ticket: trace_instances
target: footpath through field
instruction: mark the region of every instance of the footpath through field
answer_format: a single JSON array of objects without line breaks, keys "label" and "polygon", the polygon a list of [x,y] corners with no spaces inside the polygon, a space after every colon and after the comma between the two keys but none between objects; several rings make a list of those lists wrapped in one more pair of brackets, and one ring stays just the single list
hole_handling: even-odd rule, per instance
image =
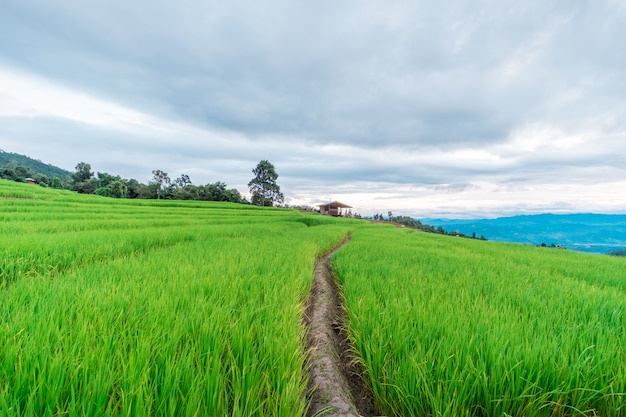
[{"label": "footpath through field", "polygon": [[347,322],[343,304],[343,298],[331,268],[331,258],[334,253],[349,242],[351,236],[346,236],[341,243],[316,261],[311,291],[307,300],[304,320],[307,331],[307,341],[309,356],[310,377],[308,387],[311,404],[307,416],[323,415],[328,417],[337,416],[372,416],[376,414],[374,408],[372,396],[364,381],[361,370],[354,359],[354,350],[351,346],[346,328]]}]

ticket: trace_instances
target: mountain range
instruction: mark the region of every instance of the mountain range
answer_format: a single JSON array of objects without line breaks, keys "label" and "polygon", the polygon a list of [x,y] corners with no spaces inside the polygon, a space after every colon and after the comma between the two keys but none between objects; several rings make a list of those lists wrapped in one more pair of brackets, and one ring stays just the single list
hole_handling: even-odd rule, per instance
[{"label": "mountain range", "polygon": [[594,253],[607,253],[626,249],[626,215],[582,213],[583,214],[553,214],[523,215],[490,219],[419,219],[424,223],[437,227],[442,226],[447,232],[456,231],[470,236],[474,233],[478,236],[483,236],[488,240],[502,242],[509,242],[542,246],[559,246],[578,251]]}]

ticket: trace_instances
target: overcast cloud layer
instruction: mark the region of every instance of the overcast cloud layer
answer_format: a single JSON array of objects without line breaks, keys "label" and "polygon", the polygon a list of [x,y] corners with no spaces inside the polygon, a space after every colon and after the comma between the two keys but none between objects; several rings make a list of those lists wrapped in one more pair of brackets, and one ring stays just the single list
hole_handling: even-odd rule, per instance
[{"label": "overcast cloud layer", "polygon": [[173,178],[185,173],[197,184],[221,181],[244,192],[256,162],[266,158],[276,166],[287,202],[315,205],[333,198],[353,205],[362,215],[390,211],[422,217],[482,217],[541,212],[626,212],[626,3],[620,0],[572,1],[336,1],[298,2],[278,0],[253,1],[71,0],[0,0],[0,149],[25,154],[70,170],[80,161],[89,162],[94,170],[149,182],[153,169],[163,169]]}]

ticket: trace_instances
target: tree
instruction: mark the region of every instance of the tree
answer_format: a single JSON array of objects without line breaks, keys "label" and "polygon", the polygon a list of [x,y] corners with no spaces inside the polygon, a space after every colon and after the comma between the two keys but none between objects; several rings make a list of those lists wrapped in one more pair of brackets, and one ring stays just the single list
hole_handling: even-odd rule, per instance
[{"label": "tree", "polygon": [[87,181],[91,179],[93,175],[93,171],[92,173],[90,164],[84,162],[80,162],[75,166],[76,172],[72,176],[74,182],[79,183]]},{"label": "tree", "polygon": [[3,167],[5,168],[0,168],[0,178],[2,178],[14,181],[18,181],[19,179],[14,169],[7,167]]},{"label": "tree", "polygon": [[50,181],[49,177],[47,175],[40,173],[38,173],[33,176],[33,177],[37,182],[39,185],[44,184],[47,186],[49,185]]},{"label": "tree", "polygon": [[243,203],[247,204],[247,202],[242,196],[238,190],[234,188],[232,188],[225,191],[226,201],[234,203]]},{"label": "tree", "polygon": [[268,160],[261,160],[258,164],[252,171],[255,176],[248,184],[248,186],[252,195],[252,204],[262,206],[271,206],[275,203],[282,203],[284,200],[284,195],[280,192],[280,188],[276,182],[278,176],[273,165]]},{"label": "tree", "polygon": [[20,166],[15,167],[15,172],[18,178],[18,181],[24,181],[25,179],[26,178],[31,176],[31,170],[26,167]]},{"label": "tree", "polygon": [[127,193],[128,191],[126,185],[123,180],[120,179],[116,179],[109,184],[108,187],[110,191],[110,196],[116,198],[125,198],[127,197]]},{"label": "tree", "polygon": [[129,180],[124,180],[125,185],[127,190],[127,198],[135,199],[140,197],[141,196],[142,186],[145,187],[144,185],[139,183],[136,179],[131,179]]},{"label": "tree", "polygon": [[89,163],[81,162],[76,165],[76,172],[72,176],[72,190],[80,193],[87,194],[94,194],[98,186],[98,182],[93,176],[93,172],[91,172],[91,167]]},{"label": "tree", "polygon": [[157,187],[157,199],[161,198],[163,190],[164,190],[165,186],[169,185],[171,181],[167,173],[161,170],[152,170],[153,177],[153,182]]},{"label": "tree", "polygon": [[63,184],[60,178],[59,178],[55,176],[51,178],[50,183],[49,185],[53,188],[57,189],[61,189],[63,188]]},{"label": "tree", "polygon": [[[226,183],[218,181],[212,184],[208,184],[198,187],[194,190],[195,192],[194,199],[213,201],[240,203],[244,203],[246,201],[242,199],[241,195],[237,189],[227,189]],[[190,186],[185,187],[189,188]]]},{"label": "tree", "polygon": [[98,187],[98,183],[96,178],[92,178],[88,180],[78,183],[74,183],[72,187],[72,190],[79,192],[77,193],[88,194],[94,194]]},{"label": "tree", "polygon": [[97,188],[94,193],[96,194],[109,197],[120,198],[126,198],[127,194],[127,187],[124,181],[120,176],[116,176],[106,173],[97,172]]},{"label": "tree", "polygon": [[183,173],[180,177],[174,180],[174,185],[179,188],[184,188],[187,186],[192,184],[190,179],[188,175],[184,174]]}]

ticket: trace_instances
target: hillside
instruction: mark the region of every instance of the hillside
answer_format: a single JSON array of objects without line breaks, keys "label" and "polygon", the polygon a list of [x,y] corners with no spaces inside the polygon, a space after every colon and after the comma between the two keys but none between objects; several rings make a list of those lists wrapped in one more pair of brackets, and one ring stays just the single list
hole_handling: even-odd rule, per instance
[{"label": "hillside", "polygon": [[516,216],[491,219],[472,219],[468,220],[452,219],[426,219],[422,221],[436,227],[441,226],[448,231],[456,230],[461,233],[483,235],[489,240],[537,245],[544,243],[549,246],[553,245],[562,246],[574,250],[593,253],[605,253],[626,248],[626,215],[586,214],[571,214],[563,215],[549,214]]},{"label": "hillside", "polygon": [[39,160],[34,159],[24,155],[5,151],[0,149],[0,167],[9,166],[16,167],[20,166],[29,169],[32,175],[39,174],[43,174],[49,177],[58,177],[60,178],[72,175],[71,172],[53,165],[45,163]]},{"label": "hillside", "polygon": [[[572,416],[571,410],[586,410],[586,415],[622,417],[626,388],[623,359],[626,354],[626,282],[623,278],[626,259],[447,236],[361,220],[331,217],[284,209],[221,202],[117,199],[0,180],[0,292],[1,340],[7,340],[0,352],[0,416],[120,416],[310,416],[338,410],[337,389],[322,392],[320,380],[357,378],[368,384],[367,398],[353,394],[355,401],[372,403],[373,410],[340,415],[386,416]],[[326,361],[344,354],[331,352],[321,333],[346,333],[337,344],[355,357],[342,364]],[[312,354],[328,352],[315,367]],[[328,316],[329,326],[319,326],[318,315]],[[335,285],[336,297],[327,296]]]}]

